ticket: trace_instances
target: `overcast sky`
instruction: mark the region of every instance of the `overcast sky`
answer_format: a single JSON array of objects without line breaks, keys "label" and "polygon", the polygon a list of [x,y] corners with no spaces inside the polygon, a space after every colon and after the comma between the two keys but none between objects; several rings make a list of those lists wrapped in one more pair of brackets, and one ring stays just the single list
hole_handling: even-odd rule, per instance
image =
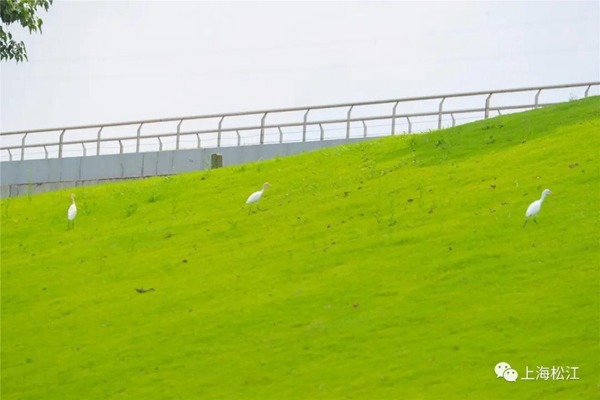
[{"label": "overcast sky", "polygon": [[7,131],[224,112],[406,97],[423,95],[600,80],[600,2],[349,2],[268,2],[55,1],[48,12],[42,11],[43,35],[30,35],[12,24],[11,31],[26,43],[30,62],[21,63],[1,62],[1,131]]}]

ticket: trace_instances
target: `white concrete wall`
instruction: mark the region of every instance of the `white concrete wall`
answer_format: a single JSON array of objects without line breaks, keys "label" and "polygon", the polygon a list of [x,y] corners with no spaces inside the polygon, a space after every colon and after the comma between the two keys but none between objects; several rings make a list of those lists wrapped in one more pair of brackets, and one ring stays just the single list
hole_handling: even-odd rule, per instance
[{"label": "white concrete wall", "polygon": [[192,149],[187,150],[107,155],[54,159],[13,161],[0,163],[1,198],[20,196],[74,187],[92,185],[110,181],[116,181],[202,170],[210,168],[211,154],[216,153],[223,154],[223,166],[239,165],[244,163],[307,152],[329,147],[352,143],[369,139],[339,139],[334,140],[232,147]]}]

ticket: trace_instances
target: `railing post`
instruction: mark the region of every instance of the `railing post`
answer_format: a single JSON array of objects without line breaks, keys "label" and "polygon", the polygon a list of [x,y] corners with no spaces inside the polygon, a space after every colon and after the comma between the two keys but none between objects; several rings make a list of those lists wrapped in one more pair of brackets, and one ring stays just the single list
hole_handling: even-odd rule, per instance
[{"label": "railing post", "polygon": [[539,89],[536,95],[535,96],[535,101],[534,105],[535,104],[534,108],[536,109],[538,108],[539,100],[539,96],[542,90],[543,89]]},{"label": "railing post", "polygon": [[366,138],[367,136],[367,126],[364,120],[360,121],[362,122],[364,129],[363,137]]},{"label": "railing post", "polygon": [[455,118],[453,114],[454,113],[449,114],[451,115],[452,121],[452,127],[455,127]]},{"label": "railing post", "polygon": [[503,115],[501,114],[501,110],[499,108],[497,111],[499,116]]},{"label": "railing post", "polygon": [[161,137],[158,137],[159,143],[159,152],[162,152],[163,150],[163,142]]},{"label": "railing post", "polygon": [[408,122],[408,132],[409,134],[412,133],[412,124],[410,120],[410,117],[407,116],[406,118]]},{"label": "railing post", "polygon": [[304,114],[303,125],[303,134],[302,141],[305,142],[306,140],[307,121],[307,117],[309,112],[310,112],[310,109],[307,109],[306,113]]},{"label": "railing post", "polygon": [[200,134],[198,133],[196,133],[198,142],[197,144],[197,148],[201,148],[201,141]]},{"label": "railing post", "polygon": [[239,131],[240,130],[236,130],[237,136],[237,146],[240,146],[241,142],[241,137]]},{"label": "railing post", "polygon": [[13,157],[11,149],[7,149],[9,153],[9,161],[12,161],[13,159]]},{"label": "railing post", "polygon": [[395,131],[396,115],[396,110],[399,103],[400,102],[396,102],[394,108],[393,106],[392,124],[392,130],[391,135],[395,135]]},{"label": "railing post", "polygon": [[84,143],[81,143],[81,144],[83,148],[83,156],[86,157],[87,155],[87,150]]},{"label": "railing post", "polygon": [[137,138],[136,153],[139,153],[141,137],[141,129],[144,123],[142,122],[138,128],[137,133]]},{"label": "railing post", "polygon": [[29,133],[25,133],[25,134],[22,139],[21,156],[21,160],[24,160],[24,151],[25,141],[28,134]]},{"label": "railing post", "polygon": [[443,104],[445,100],[443,97],[439,105],[438,125],[438,130],[442,128],[442,114]]},{"label": "railing post", "polygon": [[120,154],[123,154],[124,149],[123,147],[122,140],[120,139],[118,140],[120,147]]},{"label": "railing post", "polygon": [[490,100],[492,96],[493,93],[490,93],[486,99],[485,108],[485,119],[487,119],[489,118],[489,114]]},{"label": "railing post", "polygon": [[63,140],[66,129],[64,129],[61,134],[59,140],[59,151],[58,158],[62,158],[63,146]]},{"label": "railing post", "polygon": [[283,141],[283,133],[281,127],[278,127],[279,133],[279,143],[282,143]]},{"label": "railing post", "polygon": [[217,147],[221,147],[221,141],[222,131],[221,133],[222,127],[222,123],[225,117],[226,116],[222,116],[219,122],[218,127],[218,134],[217,143]]},{"label": "railing post", "polygon": [[49,155],[48,156],[47,146],[44,145],[43,148],[44,146],[45,154],[45,158],[48,159]]},{"label": "railing post", "polygon": [[587,98],[589,93],[589,91],[592,85],[588,85],[588,86],[585,92],[585,98]]},{"label": "railing post", "polygon": [[177,126],[176,144],[176,150],[179,150],[180,148],[180,127],[183,121],[184,120],[180,120],[180,121]]},{"label": "railing post", "polygon": [[260,143],[261,145],[264,144],[264,133],[265,119],[268,113],[266,111],[261,119],[261,126],[260,139]]},{"label": "railing post", "polygon": [[101,137],[101,133],[103,129],[101,126],[97,134],[97,155],[100,155]]},{"label": "railing post", "polygon": [[350,135],[350,125],[351,113],[354,106],[353,104],[348,111],[347,116],[347,127],[346,138],[349,139]]},{"label": "railing post", "polygon": [[321,123],[320,125],[319,123],[320,131],[320,141],[324,141],[324,130]]}]

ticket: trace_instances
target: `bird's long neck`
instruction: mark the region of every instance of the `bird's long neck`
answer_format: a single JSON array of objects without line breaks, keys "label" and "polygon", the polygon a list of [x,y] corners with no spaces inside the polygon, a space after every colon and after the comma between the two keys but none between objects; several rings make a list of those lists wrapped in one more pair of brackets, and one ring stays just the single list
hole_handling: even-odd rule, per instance
[{"label": "bird's long neck", "polygon": [[544,203],[543,202],[545,198],[548,194],[549,193],[543,193],[540,200],[540,203]]},{"label": "bird's long neck", "polygon": [[76,199],[72,198],[72,205],[75,205],[75,200]]}]

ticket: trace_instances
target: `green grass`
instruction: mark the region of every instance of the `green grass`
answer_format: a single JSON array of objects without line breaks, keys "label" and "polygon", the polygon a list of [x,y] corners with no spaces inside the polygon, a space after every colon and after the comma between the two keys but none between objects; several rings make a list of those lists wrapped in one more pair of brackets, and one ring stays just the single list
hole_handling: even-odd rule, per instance
[{"label": "green grass", "polygon": [[[2,378],[2,399],[537,399],[593,399],[599,394],[600,97],[524,112],[422,135],[390,137],[281,159],[170,177],[76,189],[79,212],[74,230],[66,231],[70,190],[2,201]],[[494,366],[501,361],[509,362],[521,376],[539,366],[577,366],[580,380],[507,382],[494,376]],[[552,189],[537,220],[523,227],[525,209],[546,188]],[[262,210],[249,215],[244,200],[267,180],[272,184],[261,201]],[[135,288],[155,289],[139,294]]]}]

